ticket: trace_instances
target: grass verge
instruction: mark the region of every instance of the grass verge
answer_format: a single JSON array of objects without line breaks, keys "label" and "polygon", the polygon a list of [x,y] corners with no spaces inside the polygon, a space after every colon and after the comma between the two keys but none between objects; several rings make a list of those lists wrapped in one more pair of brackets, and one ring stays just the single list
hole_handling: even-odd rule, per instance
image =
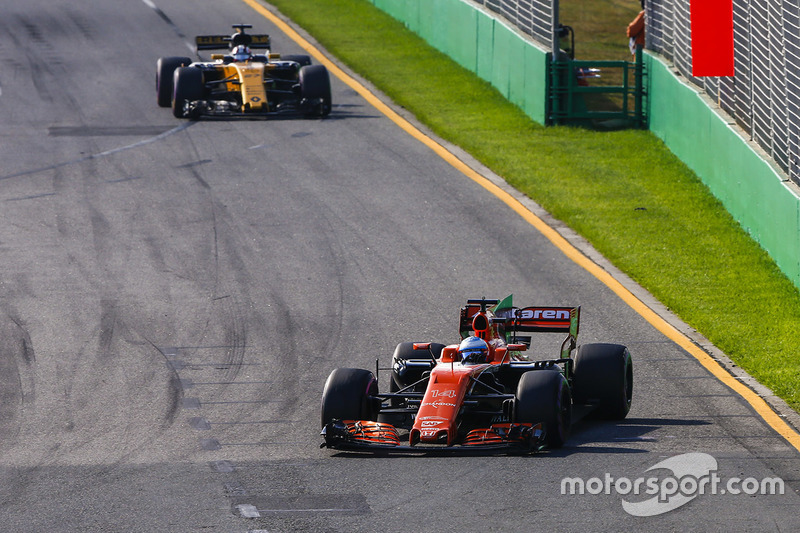
[{"label": "grass verge", "polygon": [[398,22],[363,0],[270,0],[271,4],[314,36],[329,51],[430,127],[436,134],[461,147],[589,240],[600,252],[731,357],[739,365],[796,409],[800,408],[800,293],[776,266],[769,256],[746,234],[696,176],[647,131],[594,132],[576,128],[539,126],[487,84],[432,48]]}]

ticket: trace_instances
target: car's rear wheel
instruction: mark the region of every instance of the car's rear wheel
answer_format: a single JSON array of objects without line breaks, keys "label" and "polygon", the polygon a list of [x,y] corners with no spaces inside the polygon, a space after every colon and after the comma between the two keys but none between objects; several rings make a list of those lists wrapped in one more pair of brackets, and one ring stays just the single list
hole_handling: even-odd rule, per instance
[{"label": "car's rear wheel", "polygon": [[191,102],[203,99],[203,74],[200,69],[193,67],[179,67],[174,74],[174,85],[172,101],[172,105],[173,115],[177,118],[183,118],[187,116],[185,108],[187,102]]},{"label": "car's rear wheel", "polygon": [[633,370],[630,352],[624,345],[596,343],[580,346],[576,355],[573,376],[573,389],[576,403],[596,405],[596,414],[602,417],[612,419],[624,419],[630,410],[633,390]]},{"label": "car's rear wheel", "polygon": [[321,117],[327,116],[330,112],[332,107],[331,89],[329,75],[328,71],[324,65],[309,65],[301,67],[299,74],[299,81],[302,101],[309,105],[308,114]]},{"label": "car's rear wheel", "polygon": [[289,54],[285,55],[282,54],[280,58],[281,61],[293,61],[297,63],[302,67],[303,66],[311,65],[311,60],[310,56],[306,55],[293,55]]},{"label": "car's rear wheel", "polygon": [[553,370],[534,370],[524,373],[519,382],[515,400],[513,421],[520,423],[542,423],[545,434],[545,442],[551,448],[561,448],[568,438],[570,430],[572,414],[571,392],[567,381],[561,372]]},{"label": "car's rear wheel", "polygon": [[165,57],[157,60],[156,84],[157,98],[158,105],[161,107],[170,107],[172,102],[174,73],[179,67],[187,66],[193,62],[189,57]]},{"label": "car's rear wheel", "polygon": [[334,419],[343,420],[377,420],[379,409],[379,400],[374,399],[378,392],[378,385],[374,374],[368,370],[349,368],[338,368],[331,373],[326,382],[323,391],[321,409],[321,423],[323,428]]}]

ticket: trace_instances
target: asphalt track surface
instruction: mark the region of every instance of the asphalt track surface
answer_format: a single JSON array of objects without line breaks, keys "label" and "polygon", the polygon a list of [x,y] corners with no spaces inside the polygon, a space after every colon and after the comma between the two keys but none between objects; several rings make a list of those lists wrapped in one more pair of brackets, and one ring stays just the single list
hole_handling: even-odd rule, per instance
[{"label": "asphalt track surface", "polygon": [[[0,21],[0,111],[0,531],[471,531],[606,531],[611,529],[773,531],[799,530],[800,455],[740,398],[505,205],[411,137],[336,78],[333,82],[334,110],[328,119],[178,121],[155,102],[154,69],[158,56],[187,54],[187,43],[195,34],[227,32],[230,24],[244,22],[272,35],[275,51],[294,54],[301,49],[240,0],[182,2],[177,0],[84,2],[3,0]],[[458,308],[470,297],[502,297],[513,292],[517,304],[582,305],[581,342],[618,342],[631,347],[635,368],[634,406],[625,422],[581,421],[564,449],[526,457],[373,457],[319,450],[319,403],[322,386],[331,369],[343,366],[374,368],[376,357],[386,364],[396,343],[409,340],[456,341]],[[784,495],[702,494],[671,512],[638,518],[624,511],[621,501],[644,501],[646,496],[607,494],[561,495],[562,478],[636,479],[658,474],[646,470],[667,458],[694,451],[715,457],[720,479],[780,477],[786,483]]]}]

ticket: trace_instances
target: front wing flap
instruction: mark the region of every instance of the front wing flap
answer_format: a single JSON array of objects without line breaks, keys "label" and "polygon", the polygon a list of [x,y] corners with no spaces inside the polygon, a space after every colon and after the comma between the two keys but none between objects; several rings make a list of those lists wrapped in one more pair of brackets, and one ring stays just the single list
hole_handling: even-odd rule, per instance
[{"label": "front wing flap", "polygon": [[243,109],[239,106],[226,100],[199,100],[185,103],[184,116],[192,118],[198,118],[203,116],[246,117],[254,117],[259,116],[263,117],[287,114],[317,114],[324,104],[323,99],[300,99],[284,102],[272,108],[265,106],[260,110]]},{"label": "front wing flap", "polygon": [[447,452],[451,453],[466,452],[515,450],[531,452],[540,450],[544,443],[544,432],[541,424],[507,423],[494,424],[487,428],[474,429],[467,434],[462,443],[454,446],[430,445],[419,445],[411,446],[401,444],[401,438],[396,428],[390,424],[372,421],[334,420],[323,428],[321,435],[325,438],[321,447],[349,450],[370,451],[427,453],[434,452]]}]

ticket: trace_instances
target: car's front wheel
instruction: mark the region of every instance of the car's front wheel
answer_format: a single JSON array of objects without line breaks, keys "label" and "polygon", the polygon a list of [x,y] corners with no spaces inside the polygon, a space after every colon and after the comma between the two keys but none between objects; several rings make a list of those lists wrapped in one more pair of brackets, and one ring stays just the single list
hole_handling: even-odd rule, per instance
[{"label": "car's front wheel", "polygon": [[377,420],[379,409],[379,401],[375,397],[378,393],[378,386],[377,381],[373,373],[367,370],[351,368],[338,368],[331,373],[326,382],[323,391],[321,409],[321,423],[323,428],[334,419],[343,420]]},{"label": "car's front wheel", "polygon": [[203,97],[203,74],[200,69],[193,67],[179,67],[174,74],[172,105],[173,115],[177,118],[184,118],[188,116],[186,110],[186,104],[190,102],[201,100]]},{"label": "car's front wheel", "polygon": [[309,106],[308,110],[310,115],[322,117],[326,116],[331,112],[332,106],[331,89],[329,75],[328,71],[324,65],[308,65],[301,67],[299,74],[299,81],[302,101]]},{"label": "car's front wheel", "polygon": [[545,443],[551,448],[559,448],[563,446],[569,435],[572,416],[572,403],[570,389],[566,379],[561,372],[554,370],[535,370],[524,373],[519,382],[515,400],[513,421],[520,423],[542,423],[545,434]]},{"label": "car's front wheel", "polygon": [[185,57],[165,57],[157,60],[156,84],[157,98],[157,102],[160,107],[170,107],[172,102],[174,73],[178,68],[192,64],[191,58]]}]

